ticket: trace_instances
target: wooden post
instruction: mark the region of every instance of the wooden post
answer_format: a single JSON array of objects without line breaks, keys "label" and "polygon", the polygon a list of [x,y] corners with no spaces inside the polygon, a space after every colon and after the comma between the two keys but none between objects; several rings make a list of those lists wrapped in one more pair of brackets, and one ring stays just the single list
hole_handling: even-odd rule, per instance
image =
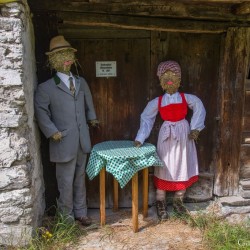
[{"label": "wooden post", "polygon": [[246,77],[248,73],[248,62],[250,50],[250,28],[229,28],[225,37],[224,48],[221,58],[219,73],[220,71],[219,82],[219,95],[218,126],[218,130],[216,154],[214,194],[220,196],[237,195],[239,184],[239,170],[240,166],[239,162],[241,145],[242,129],[242,122],[244,105],[245,83]]},{"label": "wooden post", "polygon": [[143,218],[146,218],[148,215],[148,168],[144,168],[143,171]]},{"label": "wooden post", "polygon": [[105,211],[105,174],[106,170],[105,172],[105,167],[103,167],[100,172],[100,176],[99,174],[100,180],[100,222],[101,226],[104,226],[105,224],[105,220],[106,216]]},{"label": "wooden post", "polygon": [[113,180],[113,209],[114,213],[116,211],[118,211],[118,182],[114,177]]},{"label": "wooden post", "polygon": [[134,232],[138,232],[138,173],[137,173],[133,176],[132,181],[132,214],[133,230]]}]

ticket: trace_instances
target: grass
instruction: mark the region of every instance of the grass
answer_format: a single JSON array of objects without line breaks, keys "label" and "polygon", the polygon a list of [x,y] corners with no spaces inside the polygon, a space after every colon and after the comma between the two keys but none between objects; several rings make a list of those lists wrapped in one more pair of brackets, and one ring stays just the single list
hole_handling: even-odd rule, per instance
[{"label": "grass", "polygon": [[[203,212],[197,212],[196,215],[191,215],[180,217],[179,218],[191,227],[199,228],[202,232],[204,245],[206,249],[217,250],[250,250],[250,218],[246,223],[234,224],[230,223],[224,219],[219,218],[213,214],[206,214]],[[76,243],[79,237],[87,234],[87,231],[93,228],[84,228],[74,223],[68,223],[66,218],[59,213],[54,220],[49,220],[45,222],[43,227],[38,228],[37,232],[30,244],[25,250],[61,250],[66,249],[71,244]],[[107,232],[104,237],[109,237],[113,234],[113,230],[107,227]]]},{"label": "grass", "polygon": [[200,229],[203,234],[204,243],[207,249],[216,250],[250,250],[250,218],[248,221],[236,224],[230,223],[224,219],[220,219],[214,215],[201,213],[198,213],[194,216],[190,216],[182,217],[181,219],[188,223],[191,227],[195,227]]},{"label": "grass", "polygon": [[[250,250],[250,219],[246,222],[237,224],[233,224],[224,219],[220,218],[213,214],[208,214],[201,211],[193,215],[179,217],[175,216],[169,219],[179,220],[183,223],[187,224],[191,227],[199,229],[203,236],[203,244],[206,249],[213,250]],[[30,243],[26,248],[22,248],[22,250],[68,250],[70,245],[74,250],[74,244],[77,244],[79,237],[86,235],[89,230],[97,229],[96,225],[85,228],[75,223],[68,223],[67,218],[60,214],[58,214],[52,219],[50,218],[45,220],[43,226],[37,229],[36,233]],[[114,229],[108,226],[107,226],[102,229],[106,231],[100,240],[107,238],[111,239],[114,237]],[[11,247],[6,249],[12,249]]]},{"label": "grass", "polygon": [[204,232],[204,237],[207,244],[211,249],[218,250],[236,250],[240,249],[245,250],[249,250],[250,248],[250,228],[246,225],[248,224],[235,224],[233,225],[225,221],[221,222],[221,221],[214,222],[209,224],[207,228]]},{"label": "grass", "polygon": [[68,243],[76,243],[78,238],[83,235],[87,233],[88,228],[84,228],[80,227],[77,223],[69,223],[67,218],[61,214],[57,214],[53,219],[48,219],[44,222],[44,226],[37,229],[35,234],[30,243],[28,247],[27,247],[22,250],[59,250],[66,249]]}]

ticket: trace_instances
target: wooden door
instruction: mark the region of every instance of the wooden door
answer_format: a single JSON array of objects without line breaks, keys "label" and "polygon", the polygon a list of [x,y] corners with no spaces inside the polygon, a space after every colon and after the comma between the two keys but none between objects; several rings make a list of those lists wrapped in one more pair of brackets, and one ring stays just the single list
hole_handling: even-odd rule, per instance
[{"label": "wooden door", "polygon": [[[165,60],[174,60],[180,63],[182,71],[182,81],[179,91],[196,95],[201,99],[205,107],[206,111],[205,129],[200,134],[198,143],[196,145],[198,155],[199,169],[200,175],[198,183],[189,188],[186,194],[187,198],[198,201],[207,200],[213,198],[213,177],[217,167],[216,158],[216,154],[218,131],[218,118],[220,116],[218,92],[220,87],[219,77],[219,73],[221,46],[221,41],[223,38],[223,34],[198,34],[174,32],[152,32],[151,39],[151,62],[152,72],[156,72],[158,63]],[[157,119],[150,136],[149,140],[155,143],[162,123],[161,119]],[[158,79],[154,77],[151,84],[152,93],[152,97],[158,96],[163,92],[158,86]],[[188,121],[193,113],[189,109]]]},{"label": "wooden door", "polygon": [[[83,74],[88,83],[91,90],[96,111],[100,124],[100,128],[96,129],[90,129],[92,144],[94,144],[108,140],[134,140],[140,124],[140,115],[148,100],[149,92],[150,68],[150,40],[146,38],[131,38],[93,39],[88,39],[72,40],[71,42],[78,50],[77,54],[79,62],[83,70]],[[96,61],[115,61],[117,66],[117,77],[96,77]],[[88,199],[88,203],[89,207],[99,207],[99,179],[98,177],[91,181],[87,181]],[[123,190],[119,190],[119,206],[131,206],[130,198],[131,192],[130,185],[127,185]],[[112,177],[107,173],[107,206],[112,206]]]},{"label": "wooden door", "polygon": [[[149,37],[111,38],[116,35],[114,31],[109,38],[72,39],[71,43],[77,48],[79,61],[83,68],[83,74],[88,82],[92,92],[97,114],[101,124],[100,129],[90,130],[93,144],[107,140],[120,140],[124,139],[133,140],[139,127],[140,115],[148,101],[162,94],[156,74],[157,65],[163,60],[175,60],[179,62],[182,68],[182,85],[180,91],[197,95],[203,102],[207,112],[206,123],[206,128],[201,134],[197,147],[201,176],[200,182],[189,190],[188,196],[192,199],[204,200],[212,198],[213,193],[214,151],[216,144],[217,125],[216,120],[217,114],[218,76],[218,67],[220,59],[220,43],[221,35],[197,34],[162,32],[151,32]],[[107,78],[96,78],[95,61],[117,61],[117,77]],[[89,206],[99,207],[99,194],[93,195],[94,191],[98,190],[98,177],[94,181],[88,182]],[[130,206],[130,184],[124,190],[120,190],[120,206]],[[158,116],[148,142],[156,144],[159,131],[162,122]],[[107,194],[107,202],[111,207],[112,195],[112,181],[108,175]],[[154,197],[154,191],[151,186],[150,196]],[[152,168],[151,170],[150,180],[152,180]]]},{"label": "wooden door", "polygon": [[[97,115],[101,123],[99,129],[90,129],[92,145],[107,140],[134,140],[139,127],[140,115],[148,101],[158,96],[162,93],[156,74],[157,65],[163,60],[175,60],[179,62],[182,68],[182,86],[180,91],[194,94],[201,98],[207,111],[206,128],[201,134],[197,149],[201,172],[206,173],[197,186],[191,188],[191,197],[198,197],[199,200],[212,198],[213,182],[212,177],[216,167],[214,159],[215,155],[214,151],[216,144],[218,108],[217,110],[218,74],[220,55],[221,34],[194,34],[171,32],[143,31],[135,30],[119,30],[100,28],[74,28],[65,26],[58,30],[77,50],[77,57],[82,69],[78,67],[79,75],[84,76],[90,87],[93,97]],[[96,61],[117,61],[117,77],[96,77]],[[99,181],[97,176],[92,182],[87,179],[88,207],[99,207]],[[124,189],[120,190],[119,205],[123,207],[131,206],[131,188],[129,183]],[[156,145],[158,134],[162,122],[158,116],[148,141]],[[50,184],[55,182],[45,180],[47,193],[52,195],[46,195],[48,200],[55,201],[56,188]],[[107,206],[112,206],[112,177],[107,174]],[[153,168],[150,168],[150,205],[154,200],[154,188],[152,184]],[[45,155],[45,168],[51,169],[49,161]],[[56,179],[49,169],[45,174],[45,179],[50,176]],[[37,44],[42,44],[38,38]]]}]

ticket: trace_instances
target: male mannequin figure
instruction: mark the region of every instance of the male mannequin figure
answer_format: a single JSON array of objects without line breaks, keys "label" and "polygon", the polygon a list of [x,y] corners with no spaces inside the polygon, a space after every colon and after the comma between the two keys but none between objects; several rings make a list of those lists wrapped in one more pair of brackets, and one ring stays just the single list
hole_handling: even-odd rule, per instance
[{"label": "male mannequin figure", "polygon": [[87,216],[86,194],[85,181],[85,169],[87,154],[91,149],[90,139],[87,122],[94,127],[98,124],[89,87],[83,78],[75,76],[70,72],[71,66],[75,61],[75,54],[76,50],[65,40],[63,36],[56,36],[50,40],[50,51],[45,54],[48,55],[51,68],[55,69],[57,73],[54,77],[39,85],[35,95],[35,112],[38,123],[41,130],[46,137],[50,139],[50,160],[56,163],[56,176],[60,195],[58,201],[58,208],[59,212],[67,216],[70,222],[76,220],[80,221],[82,225],[86,226],[91,224],[91,220]]}]

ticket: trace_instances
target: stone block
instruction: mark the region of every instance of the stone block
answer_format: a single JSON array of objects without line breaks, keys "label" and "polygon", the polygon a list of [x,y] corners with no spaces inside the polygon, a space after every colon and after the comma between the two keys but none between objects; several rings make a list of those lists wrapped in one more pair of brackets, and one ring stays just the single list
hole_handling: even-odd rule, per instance
[{"label": "stone block", "polygon": [[226,217],[232,214],[245,214],[250,213],[250,206],[241,206],[237,207],[227,206],[223,206],[221,210],[221,215],[224,217]]},{"label": "stone block", "polygon": [[24,209],[17,207],[9,207],[7,208],[2,208],[0,212],[0,221],[3,223],[9,223],[18,222],[20,218],[23,214]]},{"label": "stone block", "polygon": [[241,189],[240,192],[240,194],[242,197],[250,200],[250,190],[245,190]]},{"label": "stone block", "polygon": [[21,166],[17,166],[9,168],[0,168],[0,190],[7,190],[20,189],[25,187],[29,185],[31,180],[28,172],[28,166],[24,165],[19,165]]},{"label": "stone block", "polygon": [[16,246],[20,246],[18,247],[24,246],[28,244],[32,236],[32,227],[28,225],[21,225],[1,224],[0,222],[0,236],[1,234],[0,240],[0,244],[3,245]]},{"label": "stone block", "polygon": [[13,22],[14,21],[8,18],[2,17],[0,19],[0,30],[4,30],[6,32],[15,30],[14,29],[14,27],[15,23]]},{"label": "stone block", "polygon": [[3,30],[6,35],[4,39],[7,39],[3,42],[13,44],[14,42],[17,46],[17,44],[21,44],[22,39],[22,29],[23,31],[22,20],[20,19],[14,18],[10,18],[0,17],[0,30]]},{"label": "stone block", "polygon": [[212,199],[213,195],[213,174],[207,173],[200,173],[198,182],[194,183],[189,189],[188,187],[185,197],[186,201],[198,201],[198,202],[202,201],[206,201]]},{"label": "stone block", "polygon": [[[0,50],[1,52],[0,56],[1,60],[0,65],[2,69],[11,69],[13,70],[22,69],[23,60],[22,55],[22,46],[20,45],[3,45],[5,46],[1,46]],[[9,34],[4,34],[4,36],[0,38],[0,42],[5,42],[6,44],[7,40],[9,40],[7,36]]]},{"label": "stone block", "polygon": [[242,180],[241,179],[240,184],[243,190],[250,190],[250,180]]},{"label": "stone block", "polygon": [[250,151],[250,145],[244,145],[241,147],[240,158],[240,172],[239,177],[242,179],[250,179],[250,157],[249,159]]},{"label": "stone block", "polygon": [[2,110],[2,112],[7,109],[7,110],[10,109],[10,106],[14,109],[18,110],[18,112],[22,112],[23,108],[23,107],[26,102],[23,89],[19,86],[12,86],[14,87],[10,89],[8,88],[9,87],[0,89],[0,110]]},{"label": "stone block", "polygon": [[27,152],[28,150],[28,146],[27,148],[28,142],[28,141],[25,137],[29,136],[28,135],[28,130],[27,126],[22,126],[24,127],[20,127],[17,129],[13,129],[9,134],[10,140],[10,144],[11,148],[17,149],[16,150],[20,155],[21,153],[22,152]]},{"label": "stone block", "polygon": [[0,128],[15,128],[20,127],[26,120],[27,122],[27,116],[26,116],[22,114],[16,113],[14,109],[10,110],[7,110],[0,112]]},{"label": "stone block", "polygon": [[7,132],[3,130],[0,129],[1,133],[0,131],[0,142],[1,140],[0,147],[0,168],[3,167],[7,167],[7,168],[11,166],[17,159],[17,153],[14,149],[10,147],[10,139]]},{"label": "stone block", "polygon": [[221,206],[235,206],[233,207],[242,206],[250,206],[250,199],[246,199],[242,197],[238,196],[230,196],[226,197],[223,197],[219,198],[219,202],[223,205]]},{"label": "stone block", "polygon": [[23,210],[23,213],[21,217],[20,218],[20,222],[21,224],[30,225],[32,224],[35,212],[36,211],[32,208],[27,208]]},{"label": "stone block", "polygon": [[2,14],[3,16],[12,17],[19,17],[21,13],[24,13],[25,11],[25,5],[23,5],[17,2],[13,2],[11,3],[7,3],[2,9]]},{"label": "stone block", "polygon": [[22,188],[24,189],[8,191],[4,192],[0,192],[0,211],[2,208],[6,208],[16,206],[24,208],[28,208],[33,206],[33,202],[31,190],[28,188]]},{"label": "stone block", "polygon": [[246,213],[248,214],[232,214],[226,217],[226,219],[229,223],[233,224],[237,224],[248,223],[250,219],[250,213]]},{"label": "stone block", "polygon": [[11,86],[15,86],[22,85],[22,73],[19,71],[10,69],[6,69],[0,68],[0,74],[1,86],[6,86],[10,87]]}]

